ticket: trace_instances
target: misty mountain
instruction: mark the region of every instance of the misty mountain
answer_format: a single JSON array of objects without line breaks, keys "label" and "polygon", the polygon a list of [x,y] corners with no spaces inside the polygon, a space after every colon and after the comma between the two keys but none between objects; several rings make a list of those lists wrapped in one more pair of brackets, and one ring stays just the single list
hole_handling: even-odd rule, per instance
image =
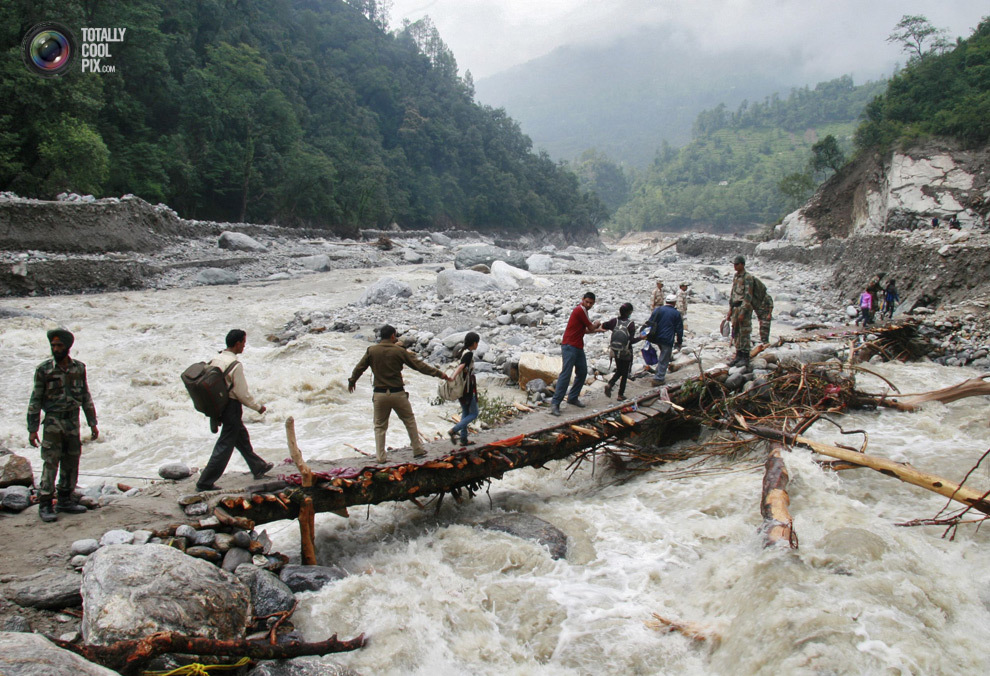
[{"label": "misty mountain", "polygon": [[588,148],[595,148],[617,161],[639,167],[647,165],[664,141],[680,147],[691,139],[692,126],[699,112],[722,103],[734,110],[742,101],[762,100],[777,91],[785,97],[791,88],[817,81],[807,71],[798,53],[783,56],[758,48],[711,54],[685,47],[674,37],[643,29],[632,36],[603,46],[562,47],[543,57],[475,82],[478,102],[505,109],[539,149],[545,149],[555,159],[573,160]]}]

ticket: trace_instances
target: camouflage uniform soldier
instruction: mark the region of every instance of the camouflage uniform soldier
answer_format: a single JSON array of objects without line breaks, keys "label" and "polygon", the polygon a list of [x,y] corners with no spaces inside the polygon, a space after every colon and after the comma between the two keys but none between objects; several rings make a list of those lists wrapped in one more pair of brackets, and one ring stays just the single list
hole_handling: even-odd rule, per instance
[{"label": "camouflage uniform soldier", "polygon": [[[27,416],[30,445],[40,446],[43,468],[38,491],[40,518],[46,522],[56,521],[56,512],[83,513],[87,509],[72,500],[72,493],[76,486],[81,451],[79,411],[82,407],[94,440],[99,436],[95,407],[88,388],[85,364],[69,358],[69,351],[74,341],[73,334],[63,328],[47,332],[53,358],[37,366]],[[56,475],[58,475],[58,501],[54,512],[52,506]],[[45,411],[43,439],[39,440],[38,430],[41,424],[41,411]]]},{"label": "camouflage uniform soldier", "polygon": [[737,365],[748,366],[751,346],[752,317],[754,305],[754,276],[745,271],[745,258],[741,255],[737,255],[734,260],[735,275],[730,296],[730,307],[726,317],[731,323],[736,353],[734,358],[729,362],[729,366]]},{"label": "camouflage uniform soldier", "polygon": [[758,319],[760,343],[767,344],[769,341],[772,319],[773,305],[773,299],[768,292],[764,283],[758,278],[754,277],[754,305],[753,309]]}]

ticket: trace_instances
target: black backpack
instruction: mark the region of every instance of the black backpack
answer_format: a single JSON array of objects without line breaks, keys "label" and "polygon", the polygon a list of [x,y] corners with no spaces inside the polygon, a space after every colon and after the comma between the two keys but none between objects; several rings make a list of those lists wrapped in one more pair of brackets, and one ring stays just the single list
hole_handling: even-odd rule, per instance
[{"label": "black backpack", "polygon": [[621,318],[616,320],[616,325],[611,334],[610,343],[610,349],[612,357],[617,360],[630,360],[632,357],[632,338],[630,329],[632,322],[630,321],[623,325]]},{"label": "black backpack", "polygon": [[226,369],[222,371],[217,367],[205,362],[198,362],[190,366],[181,374],[181,378],[192,400],[196,410],[213,419],[219,419],[229,400],[229,387],[226,382],[226,376],[239,362],[235,360]]}]

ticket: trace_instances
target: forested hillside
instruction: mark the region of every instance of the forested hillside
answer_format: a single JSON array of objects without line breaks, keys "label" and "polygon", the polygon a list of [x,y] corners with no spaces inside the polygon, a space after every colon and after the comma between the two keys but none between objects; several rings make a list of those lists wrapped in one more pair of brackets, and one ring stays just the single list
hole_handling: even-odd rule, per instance
[{"label": "forested hillside", "polygon": [[[776,95],[756,103],[744,102],[732,113],[723,104],[699,114],[695,122],[693,141],[678,151],[666,145],[658,151],[653,162],[636,180],[627,202],[616,211],[608,227],[619,232],[660,229],[726,232],[746,230],[755,225],[774,222],[809,196],[814,186],[816,168],[809,168],[813,148],[832,137],[840,151],[850,152],[856,124],[865,105],[885,88],[885,82],[856,86],[847,76],[809,88],[794,89],[785,100]],[[781,190],[783,180],[798,175],[808,178],[793,190]]]},{"label": "forested hillside", "polygon": [[[279,223],[352,231],[358,226],[460,227],[484,230],[554,230],[573,237],[591,234],[604,213],[597,199],[580,192],[576,178],[543,154],[533,154],[530,141],[504,111],[476,104],[471,80],[459,78],[454,58],[427,18],[390,34],[375,0],[131,0],[124,2],[8,2],[0,5],[0,101],[0,188],[27,196],[50,197],[65,189],[108,196],[133,193],[152,202],[164,201],[188,218]],[[82,73],[78,67],[60,78],[44,79],[28,71],[20,57],[20,39],[33,24],[55,19],[73,31],[84,26],[126,27],[126,40],[113,46],[114,73]]]},{"label": "forested hillside", "polygon": [[[912,40],[915,36],[907,35],[915,53],[905,69],[892,78],[886,91],[867,106],[865,113],[866,119],[856,134],[856,145],[861,148],[888,147],[897,142],[908,143],[928,135],[951,137],[973,147],[990,142],[990,19],[984,19],[969,38],[950,45],[933,41],[930,45]],[[905,19],[925,19],[921,17],[905,17]],[[926,20],[918,28],[925,29]],[[925,38],[924,30],[918,33]]]}]

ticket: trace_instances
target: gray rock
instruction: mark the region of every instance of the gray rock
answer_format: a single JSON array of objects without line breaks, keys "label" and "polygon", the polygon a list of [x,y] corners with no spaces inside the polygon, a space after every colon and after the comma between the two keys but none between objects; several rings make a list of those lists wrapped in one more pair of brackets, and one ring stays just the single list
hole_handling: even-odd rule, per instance
[{"label": "gray rock", "polygon": [[562,531],[546,521],[532,515],[519,513],[511,513],[489,519],[479,525],[481,528],[503,532],[522,538],[532,540],[547,547],[553,560],[563,558],[566,554],[567,537]]},{"label": "gray rock", "polygon": [[296,259],[296,262],[303,266],[305,268],[317,272],[328,271],[331,267],[330,257],[325,254],[317,254],[319,255],[306,256]]},{"label": "gray rock", "polygon": [[200,285],[230,285],[239,283],[239,277],[230,271],[219,268],[205,268],[197,274],[193,281]]},{"label": "gray rock", "polygon": [[248,617],[250,593],[236,578],[207,562],[188,556],[170,547],[149,544],[141,547],[117,546],[104,547],[93,554],[84,569],[82,591],[84,606],[82,633],[86,643],[105,645],[120,640],[139,638],[160,631],[170,631],[222,640],[242,638]]},{"label": "gray rock", "polygon": [[12,582],[10,586],[11,593],[10,598],[16,603],[24,607],[30,607],[46,609],[59,609],[78,606],[81,602],[80,589],[80,577],[76,572],[59,569],[46,569],[28,577]]},{"label": "gray rock", "polygon": [[0,674],[7,676],[47,676],[60,675],[85,676],[117,676],[118,672],[113,671],[88,661],[73,652],[60,648],[40,634],[13,632],[0,632]]},{"label": "gray rock", "polygon": [[74,569],[78,570],[82,568],[85,564],[89,557],[81,554],[73,556],[70,560],[70,566]]},{"label": "gray rock", "polygon": [[264,616],[279,612],[291,610],[295,603],[295,597],[291,589],[274,574],[266,570],[250,564],[241,564],[235,569],[235,574],[251,591],[251,597],[254,616]]},{"label": "gray rock", "polygon": [[131,544],[139,546],[143,545],[148,543],[153,536],[153,532],[146,530],[135,530],[132,534],[134,538]]},{"label": "gray rock", "polygon": [[329,583],[347,577],[347,572],[335,566],[330,567],[324,566],[285,565],[281,571],[279,577],[293,592],[316,591]]},{"label": "gray rock", "polygon": [[193,474],[193,470],[185,463],[177,462],[162,465],[158,470],[158,475],[164,479],[173,480],[180,480],[188,478]]},{"label": "gray rock", "polygon": [[731,391],[735,391],[743,387],[746,381],[746,375],[743,369],[732,369],[725,382],[725,386]]},{"label": "gray rock", "polygon": [[501,287],[488,275],[470,270],[445,270],[438,274],[436,282],[436,293],[439,298],[458,297],[466,293],[482,293],[492,291],[499,292]]},{"label": "gray rock", "polygon": [[177,526],[174,533],[176,537],[181,537],[191,539],[195,538],[197,531],[195,528],[186,524],[182,524]]},{"label": "gray rock", "polygon": [[31,632],[31,627],[29,622],[25,617],[18,615],[13,615],[4,622],[0,631],[7,632]]},{"label": "gray rock", "polygon": [[210,505],[205,502],[198,502],[186,506],[182,509],[186,515],[191,517],[200,516],[204,516],[210,512]]},{"label": "gray rock", "polygon": [[526,262],[528,270],[536,274],[546,274],[552,272],[553,266],[553,260],[551,256],[544,254],[537,253],[526,258]]},{"label": "gray rock", "polygon": [[100,546],[98,541],[94,539],[82,539],[73,542],[71,546],[71,551],[73,555],[89,555],[96,551]]},{"label": "gray rock", "polygon": [[4,491],[2,502],[0,504],[4,509],[15,512],[22,512],[30,506],[30,489],[25,486],[16,486],[8,486]]},{"label": "gray rock", "polygon": [[542,323],[545,317],[545,313],[542,311],[536,311],[529,313],[520,314],[515,317],[516,324],[517,323],[524,326],[537,326]]},{"label": "gray rock", "polygon": [[197,545],[188,547],[185,551],[186,555],[200,559],[202,559],[218,565],[221,563],[223,557],[216,549],[206,546]]},{"label": "gray rock", "polygon": [[228,250],[241,251],[249,251],[262,252],[267,251],[267,247],[248,235],[229,231],[225,231],[221,233],[218,242],[219,248]]},{"label": "gray rock", "polygon": [[296,658],[298,659],[260,662],[256,668],[249,672],[247,676],[360,676],[357,672],[341,665],[323,660],[317,661],[310,658]]},{"label": "gray rock", "polygon": [[513,315],[509,314],[505,314],[497,317],[497,323],[504,326],[509,325],[513,323]]},{"label": "gray rock", "polygon": [[403,257],[403,261],[410,264],[420,264],[424,262],[424,256],[418,252],[408,248],[406,248],[401,251]]},{"label": "gray rock", "polygon": [[225,554],[233,545],[233,536],[226,533],[217,533],[213,547],[223,554]]},{"label": "gray rock", "polygon": [[246,531],[238,531],[233,534],[233,544],[238,547],[246,549],[249,548],[251,540],[250,534]]},{"label": "gray rock", "polygon": [[133,543],[134,537],[133,533],[125,530],[116,529],[108,531],[100,538],[100,546],[104,547],[112,545],[128,545]]},{"label": "gray rock", "polygon": [[216,540],[216,531],[209,529],[200,529],[202,530],[195,531],[191,538],[192,545],[199,546],[212,547]]},{"label": "gray rock", "polygon": [[240,547],[232,547],[226,552],[221,566],[225,571],[234,572],[239,565],[251,563],[253,556],[248,550]]},{"label": "gray rock", "polygon": [[511,251],[487,244],[471,244],[461,248],[456,255],[454,263],[457,270],[471,269],[474,265],[483,264],[490,267],[497,260],[501,260],[515,267],[523,269],[527,269],[526,256],[520,252]]},{"label": "gray rock", "polygon": [[359,305],[376,305],[385,304],[395,298],[407,298],[412,296],[412,289],[409,284],[391,277],[386,277],[379,280],[366,289],[364,293],[358,301]]},{"label": "gray rock", "polygon": [[441,246],[448,247],[451,245],[453,240],[449,237],[441,233],[431,233],[429,236],[431,240],[436,244]]},{"label": "gray rock", "polygon": [[526,383],[526,388],[527,392],[536,393],[542,393],[547,391],[547,385],[542,378],[536,378],[531,380]]}]

